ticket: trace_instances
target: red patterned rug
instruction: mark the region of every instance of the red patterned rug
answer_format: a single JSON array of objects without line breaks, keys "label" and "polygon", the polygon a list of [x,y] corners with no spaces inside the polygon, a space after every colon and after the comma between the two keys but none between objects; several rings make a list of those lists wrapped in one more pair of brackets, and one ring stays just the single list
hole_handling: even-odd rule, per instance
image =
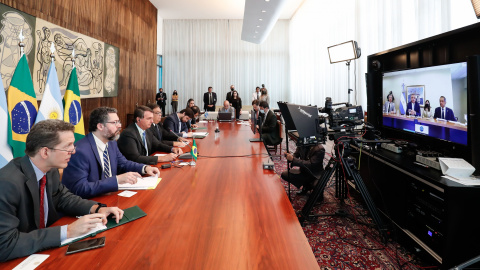
[{"label": "red patterned rug", "polygon": [[[349,218],[342,216],[321,216],[315,221],[306,221],[302,226],[321,269],[435,269],[437,266],[426,266],[417,258],[410,253],[403,247],[391,239],[384,245],[377,229],[372,226],[373,222],[364,207],[354,198],[348,197],[343,204],[335,197],[334,179],[328,183],[324,193],[324,202],[316,204],[311,212],[315,215],[324,214],[333,214],[341,209],[351,214],[354,218]],[[291,191],[292,205],[296,212],[300,213],[307,200],[309,195],[297,195],[298,189],[291,185]],[[275,165],[275,170],[278,175],[287,168],[285,157],[273,158]],[[290,153],[295,151],[295,145],[290,141],[289,146]],[[288,182],[280,179],[288,194]],[[331,149],[331,145],[326,145],[327,152]],[[325,165],[329,156],[326,155]]]}]

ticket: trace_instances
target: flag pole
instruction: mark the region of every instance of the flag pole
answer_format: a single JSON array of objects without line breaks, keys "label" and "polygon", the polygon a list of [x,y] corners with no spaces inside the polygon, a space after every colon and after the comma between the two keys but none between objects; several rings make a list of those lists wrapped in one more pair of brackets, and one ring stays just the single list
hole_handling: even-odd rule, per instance
[{"label": "flag pole", "polygon": [[50,49],[51,53],[50,55],[52,63],[53,65],[55,58],[55,54],[54,56],[55,48],[54,44],[55,43],[51,42],[51,46]]},{"label": "flag pole", "polygon": [[19,37],[18,35],[20,41],[18,45],[19,45],[21,53],[20,55],[20,59],[24,54],[24,50],[25,44],[24,45],[23,41],[25,37],[23,35],[23,29],[21,29],[19,35]]}]

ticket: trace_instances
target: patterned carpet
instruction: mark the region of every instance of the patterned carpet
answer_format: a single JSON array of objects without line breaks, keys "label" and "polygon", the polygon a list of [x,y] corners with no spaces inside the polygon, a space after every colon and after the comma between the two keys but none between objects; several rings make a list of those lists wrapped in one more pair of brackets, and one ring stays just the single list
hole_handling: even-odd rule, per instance
[{"label": "patterned carpet", "polygon": [[[353,214],[354,218],[334,216],[322,216],[315,221],[305,222],[302,226],[321,269],[434,269],[437,267],[427,266],[422,266],[422,262],[416,258],[404,248],[390,238],[386,246],[381,242],[381,238],[377,230],[372,226],[373,222],[364,207],[354,198],[347,198],[342,206],[339,200],[335,198],[335,192],[334,181],[331,180],[327,185],[324,194],[324,200],[322,204],[317,203],[313,209],[311,214],[332,214],[341,209]],[[291,195],[293,208],[299,214],[310,194],[305,196],[297,195],[298,190],[291,184]],[[279,176],[286,168],[286,161],[284,157],[274,157],[275,171]],[[296,147],[290,140],[289,144],[290,152],[294,152]],[[288,182],[280,179],[284,186],[288,194]],[[326,148],[328,154],[332,146],[327,144]],[[325,165],[328,160],[326,155]],[[284,143],[282,149],[286,149]]]}]

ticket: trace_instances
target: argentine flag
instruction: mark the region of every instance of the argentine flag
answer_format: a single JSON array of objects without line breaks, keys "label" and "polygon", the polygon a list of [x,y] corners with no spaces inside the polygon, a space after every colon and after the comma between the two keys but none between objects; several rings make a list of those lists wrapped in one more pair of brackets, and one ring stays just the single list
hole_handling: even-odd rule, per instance
[{"label": "argentine flag", "polygon": [[37,123],[43,120],[52,119],[56,119],[63,120],[64,114],[62,100],[59,83],[55,66],[54,62],[52,60],[49,70],[46,83],[45,90],[43,97],[35,123]]},{"label": "argentine flag", "polygon": [[2,80],[0,75],[0,168],[4,167],[13,157],[12,149],[7,140],[9,127],[9,117],[7,105],[7,102]]},{"label": "argentine flag", "polygon": [[402,92],[401,96],[399,110],[400,108],[400,114],[404,115],[406,114],[406,110],[407,106],[406,99],[405,84],[402,84]]}]

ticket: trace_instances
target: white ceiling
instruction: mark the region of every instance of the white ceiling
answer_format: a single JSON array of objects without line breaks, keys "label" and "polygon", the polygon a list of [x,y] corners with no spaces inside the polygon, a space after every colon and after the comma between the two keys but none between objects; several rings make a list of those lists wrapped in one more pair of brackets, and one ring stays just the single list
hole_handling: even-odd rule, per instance
[{"label": "white ceiling", "polygon": [[[159,16],[163,19],[243,19],[244,17],[245,0],[149,0],[158,10]],[[290,19],[294,14],[304,0],[288,0],[282,10],[279,19]],[[265,1],[263,0],[255,0],[258,1]]]}]

